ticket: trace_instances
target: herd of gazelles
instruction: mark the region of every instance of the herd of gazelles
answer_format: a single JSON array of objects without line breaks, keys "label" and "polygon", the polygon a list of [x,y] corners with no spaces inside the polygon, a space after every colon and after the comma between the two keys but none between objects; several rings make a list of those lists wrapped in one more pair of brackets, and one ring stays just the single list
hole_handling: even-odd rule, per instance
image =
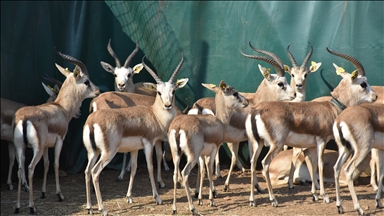
[{"label": "herd of gazelles", "polygon": [[[269,196],[273,206],[277,207],[278,203],[273,193],[269,170],[271,162],[280,163],[272,160],[283,149],[284,145],[294,147],[293,153],[286,154],[285,164],[289,163],[289,188],[293,187],[294,164],[298,158],[298,154],[302,152],[312,181],[313,200],[319,200],[316,191],[317,181],[316,172],[318,166],[319,172],[320,193],[325,203],[329,203],[329,199],[324,189],[323,153],[327,142],[334,138],[338,146],[339,155],[334,168],[338,212],[343,213],[340,197],[339,175],[343,164],[349,159],[344,169],[346,179],[353,201],[355,210],[360,214],[364,213],[360,206],[354,191],[353,182],[366,166],[360,166],[372,149],[372,172],[377,165],[377,182],[376,207],[381,208],[381,196],[384,167],[382,160],[384,147],[384,86],[369,87],[362,64],[351,56],[337,52],[327,48],[327,52],[350,61],[357,69],[350,74],[334,64],[337,72],[342,78],[337,87],[331,92],[331,96],[318,98],[310,102],[305,102],[306,76],[318,69],[322,63],[313,63],[307,68],[307,63],[312,54],[312,45],[302,64],[298,66],[287,46],[287,54],[292,64],[291,68],[283,64],[280,58],[271,52],[258,49],[249,44],[252,49],[266,56],[248,55],[240,52],[245,57],[268,62],[276,70],[276,74],[271,74],[269,69],[257,65],[264,78],[255,93],[241,93],[221,80],[219,86],[211,84],[202,85],[215,93],[215,98],[204,98],[197,100],[187,115],[176,107],[174,102],[175,90],[184,87],[189,80],[186,78],[174,81],[183,63],[183,54],[180,62],[168,81],[164,82],[143,62],[132,68],[128,66],[138,50],[138,46],[128,57],[122,67],[109,42],[107,49],[116,62],[116,68],[102,61],[103,69],[115,75],[115,91],[100,94],[98,88],[90,80],[86,66],[80,61],[68,55],[56,52],[64,59],[76,65],[73,73],[56,64],[57,68],[66,78],[59,91],[43,85],[51,96],[47,103],[36,106],[28,106],[4,99],[1,102],[1,138],[14,143],[9,145],[10,164],[7,184],[12,191],[11,173],[15,155],[19,165],[18,172],[19,183],[15,213],[19,213],[21,185],[29,192],[29,206],[31,214],[36,212],[33,195],[33,175],[36,164],[44,156],[44,175],[41,198],[45,198],[47,173],[49,168],[48,148],[55,148],[54,166],[56,183],[56,192],[61,202],[64,198],[59,186],[59,157],[71,117],[78,117],[82,101],[87,98],[94,98],[90,105],[90,112],[83,129],[83,142],[88,154],[88,163],[85,170],[86,196],[86,209],[92,214],[91,193],[91,178],[99,206],[102,215],[107,215],[101,196],[99,184],[99,175],[118,152],[130,153],[130,179],[126,198],[132,204],[132,186],[137,167],[138,150],[144,149],[153,195],[157,204],[163,203],[157,192],[153,174],[152,153],[154,146],[157,158],[157,181],[160,187],[165,187],[161,177],[162,141],[168,141],[174,165],[174,190],[173,213],[177,213],[176,202],[177,182],[185,188],[191,213],[198,214],[193,204],[188,185],[188,177],[194,166],[198,163],[199,169],[196,193],[198,204],[202,205],[202,184],[206,171],[209,181],[209,198],[211,207],[215,205],[214,200],[216,193],[212,179],[214,162],[216,156],[216,174],[221,177],[217,150],[226,141],[232,154],[231,166],[224,187],[225,191],[229,191],[229,180],[235,164],[244,170],[236,159],[240,142],[248,140],[248,145],[251,158],[251,184],[250,205],[255,207],[254,189],[261,191],[256,178],[256,162],[263,146],[269,146],[269,151],[262,161],[264,176],[268,186]],[[157,83],[133,83],[132,79],[133,75],[140,72],[144,66]],[[24,168],[26,146],[33,148],[33,158],[28,168],[29,188],[26,180]],[[187,159],[185,167],[180,171],[179,164],[183,153]],[[291,75],[291,86],[286,82],[285,71]],[[125,154],[122,172],[119,176],[120,181],[125,173]]]}]

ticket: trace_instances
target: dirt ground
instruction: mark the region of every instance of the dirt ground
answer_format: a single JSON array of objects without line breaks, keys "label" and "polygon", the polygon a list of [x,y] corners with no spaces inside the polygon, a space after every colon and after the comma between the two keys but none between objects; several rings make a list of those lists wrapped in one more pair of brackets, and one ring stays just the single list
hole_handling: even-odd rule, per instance
[{"label": "dirt ground", "polygon": [[[203,205],[198,205],[194,197],[194,204],[199,213],[203,215],[338,215],[335,203],[335,191],[334,184],[325,184],[327,193],[331,200],[331,204],[324,204],[320,197],[319,201],[313,203],[309,184],[295,186],[294,190],[289,190],[287,186],[273,187],[279,203],[278,207],[272,207],[269,200],[265,182],[259,170],[257,174],[261,187],[265,189],[261,194],[256,193],[256,207],[249,206],[250,182],[250,173],[236,170],[232,178],[232,183],[230,187],[230,192],[224,192],[223,187],[228,168],[222,166],[223,179],[215,179],[215,185],[219,196],[215,199],[216,207],[210,207],[208,197],[208,180],[204,180],[203,195]],[[139,167],[134,181],[133,192],[133,205],[126,202],[125,195],[127,190],[129,175],[125,175],[125,180],[121,182],[115,181],[119,173],[119,170],[103,170],[100,179],[101,192],[106,209],[110,215],[172,215],[173,189],[172,172],[163,172],[163,179],[166,185],[165,189],[158,189],[159,195],[163,201],[163,205],[157,205],[152,195],[148,174],[145,168]],[[34,178],[34,189],[35,203],[38,215],[87,215],[85,208],[86,197],[85,192],[84,173],[64,176],[60,178],[61,189],[65,198],[63,202],[58,202],[58,198],[55,193],[55,184],[54,175],[49,175],[47,182],[47,191],[45,200],[40,198],[42,182],[42,178]],[[359,184],[355,188],[362,207],[367,215],[384,215],[384,209],[376,209],[375,204],[375,194],[369,184],[369,176],[364,175],[359,180]],[[14,185],[15,189],[11,191],[7,190],[7,184],[1,184],[1,215],[13,215],[17,194],[16,181]],[[184,188],[177,187],[177,201],[178,215],[190,215]],[[342,186],[341,190],[343,202],[344,215],[358,215],[353,208],[352,200],[347,186]],[[29,215],[28,192],[22,191],[21,198],[21,207],[19,215]],[[189,180],[193,195],[196,179],[196,167]],[[94,193],[92,193],[93,214],[99,214]]]}]

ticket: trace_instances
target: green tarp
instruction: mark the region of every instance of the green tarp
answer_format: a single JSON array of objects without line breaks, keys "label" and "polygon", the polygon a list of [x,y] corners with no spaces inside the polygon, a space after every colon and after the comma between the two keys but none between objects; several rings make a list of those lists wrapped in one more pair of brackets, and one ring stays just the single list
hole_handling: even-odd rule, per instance
[{"label": "green tarp", "polygon": [[[340,79],[335,73],[332,62],[351,72],[355,68],[347,61],[326,52],[326,47],[354,56],[364,65],[369,83],[373,85],[384,85],[384,23],[383,2],[339,1],[321,2],[313,1],[175,1],[1,1],[1,97],[32,105],[42,104],[48,97],[41,85],[42,81],[52,86],[38,75],[43,73],[60,80],[65,80],[55,67],[54,63],[73,69],[73,65],[61,59],[54,51],[54,47],[60,51],[75,57],[87,65],[91,79],[103,91],[113,91],[113,76],[102,69],[99,61],[104,61],[114,65],[114,60],[108,53],[106,47],[109,39],[112,39],[112,46],[122,62],[134,48],[137,40],[141,49],[132,62],[132,66],[140,62],[145,54],[150,65],[161,77],[167,80],[180,60],[182,51],[185,58],[185,62],[177,78],[187,77],[190,79],[187,86],[177,91],[177,104],[182,110],[187,105],[186,98],[192,103],[199,98],[214,95],[202,87],[200,83],[211,83],[218,84],[222,79],[239,90],[246,92],[254,92],[263,78],[256,66],[272,67],[264,62],[242,57],[240,50],[253,55],[257,54],[247,45],[250,40],[255,47],[276,53],[286,64],[291,65],[286,54],[286,46],[291,43],[290,50],[300,64],[309,50],[308,41],[314,46],[313,54],[310,61],[322,62],[321,68],[316,72],[308,76],[307,100],[329,94],[330,90],[322,79],[335,88]],[[82,143],[82,127],[87,117],[90,99],[86,99],[81,107],[82,118],[71,120],[60,158],[60,168],[71,174],[83,171],[87,161],[86,152]],[[2,145],[2,176],[6,176],[8,158],[6,145]],[[152,77],[144,71],[134,77],[134,82],[148,81],[153,82]],[[121,164],[121,155],[111,163],[111,167],[118,168]],[[53,153],[49,158],[53,167]]]}]

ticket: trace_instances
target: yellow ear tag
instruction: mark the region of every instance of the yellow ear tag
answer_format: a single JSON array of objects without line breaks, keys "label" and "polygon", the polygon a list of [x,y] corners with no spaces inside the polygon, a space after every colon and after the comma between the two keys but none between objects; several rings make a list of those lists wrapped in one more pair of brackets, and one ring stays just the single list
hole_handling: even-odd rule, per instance
[{"label": "yellow ear tag", "polygon": [[140,63],[138,64],[134,67],[134,71],[135,73],[139,73],[143,68],[143,65],[144,64]]},{"label": "yellow ear tag", "polygon": [[336,70],[336,74],[339,75],[344,72],[345,72],[344,68],[340,67],[339,66]]},{"label": "yellow ear tag", "polygon": [[311,61],[311,65],[310,70],[315,70],[316,66],[317,63],[313,61]]},{"label": "yellow ear tag", "polygon": [[356,78],[358,74],[357,75],[357,70],[354,70],[351,74],[351,78],[354,79]]},{"label": "yellow ear tag", "polygon": [[216,87],[216,85],[214,84],[210,84],[211,89],[212,88]]},{"label": "yellow ear tag", "polygon": [[285,65],[284,66],[284,71],[289,71],[289,66]]},{"label": "yellow ear tag", "polygon": [[67,71],[69,71],[69,69],[67,68],[64,69]]},{"label": "yellow ear tag", "polygon": [[54,92],[58,94],[59,92],[59,91],[48,85],[46,86]]},{"label": "yellow ear tag", "polygon": [[264,78],[265,77],[269,76],[270,72],[270,68],[267,68],[265,72],[263,74]]}]

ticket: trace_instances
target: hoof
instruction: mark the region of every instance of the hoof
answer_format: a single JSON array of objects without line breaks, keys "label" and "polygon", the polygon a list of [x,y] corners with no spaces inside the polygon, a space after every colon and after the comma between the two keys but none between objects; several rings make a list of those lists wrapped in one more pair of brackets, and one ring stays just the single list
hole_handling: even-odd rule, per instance
[{"label": "hoof", "polygon": [[59,199],[58,198],[58,202],[62,202],[64,199],[59,192],[57,195]]},{"label": "hoof", "polygon": [[224,178],[220,175],[218,175],[217,177],[218,179],[222,179]]},{"label": "hoof", "polygon": [[20,208],[15,208],[14,213],[14,214],[18,214],[20,211],[19,212]]},{"label": "hoof", "polygon": [[203,205],[203,203],[201,199],[198,200],[198,205]]},{"label": "hoof", "polygon": [[123,180],[124,179],[119,177],[114,181],[117,182],[122,182]]},{"label": "hoof", "polygon": [[225,185],[223,191],[225,192],[229,192],[229,186],[227,185]]},{"label": "hoof", "polygon": [[212,196],[215,198],[219,197],[218,196],[218,194],[216,190],[215,189],[212,193]]},{"label": "hoof", "polygon": [[278,206],[278,202],[275,200],[276,201],[272,201],[271,205],[273,206],[271,207],[277,207]]},{"label": "hoof", "polygon": [[158,187],[161,189],[165,188],[165,184],[160,182],[158,182]]},{"label": "hoof", "polygon": [[329,196],[324,195],[323,198],[323,202],[327,204],[331,203],[330,202],[329,198],[327,197]]},{"label": "hoof", "polygon": [[358,215],[364,215],[364,213],[362,209],[360,207],[358,210],[357,208]]},{"label": "hoof", "polygon": [[32,214],[32,215],[36,213],[36,211],[34,207],[30,207],[30,214]]},{"label": "hoof", "polygon": [[8,190],[13,190],[13,185],[11,184],[8,185]]},{"label": "hoof", "polygon": [[254,201],[250,201],[249,206],[256,207],[256,202]]},{"label": "hoof", "polygon": [[257,192],[261,194],[263,191],[259,185],[260,184],[255,184],[255,189],[256,187]]},{"label": "hoof", "polygon": [[41,198],[42,199],[46,198],[45,193],[46,192],[42,192],[40,199]]},{"label": "hoof", "polygon": [[133,203],[133,199],[131,197],[127,197],[127,203],[128,203],[132,204]]},{"label": "hoof", "polygon": [[87,212],[89,213],[87,214],[93,214],[93,212],[92,208],[90,210],[89,208]]},{"label": "hoof", "polygon": [[195,192],[194,198],[198,198],[199,194],[200,193]]},{"label": "hoof", "polygon": [[376,208],[380,209],[381,207],[382,209],[382,205],[380,200],[376,199]]},{"label": "hoof", "polygon": [[343,210],[342,206],[337,206],[338,212],[339,214],[343,214]]},{"label": "hoof", "polygon": [[313,202],[318,201],[318,196],[316,194],[312,194],[312,198]]},{"label": "hoof", "polygon": [[177,214],[177,210],[173,210],[172,214],[174,215]]},{"label": "hoof", "polygon": [[291,186],[293,187],[289,186],[288,189],[291,190],[295,189],[295,186]]},{"label": "hoof", "polygon": [[208,206],[213,207],[217,206],[216,205],[214,201],[215,200],[210,200],[210,205]]}]

